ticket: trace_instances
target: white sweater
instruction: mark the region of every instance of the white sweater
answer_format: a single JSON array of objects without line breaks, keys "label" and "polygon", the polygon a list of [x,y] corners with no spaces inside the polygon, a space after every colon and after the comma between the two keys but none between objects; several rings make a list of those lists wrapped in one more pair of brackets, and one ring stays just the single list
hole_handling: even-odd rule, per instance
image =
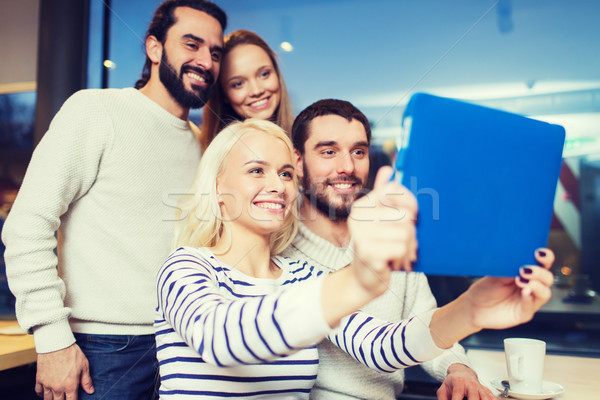
[{"label": "white sweater", "polygon": [[[189,122],[177,118],[137,90],[128,89],[83,90],[70,97],[55,116],[48,131],[35,150],[17,199],[6,222],[2,235],[6,248],[5,256],[9,286],[17,298],[16,311],[20,325],[34,335],[37,351],[42,353],[60,350],[74,343],[73,332],[100,334],[152,334],[153,313],[156,304],[155,289],[156,272],[168,254],[173,232],[173,215],[177,194],[185,193],[190,186],[200,158],[200,149],[190,129]],[[62,237],[58,260],[53,250],[58,246],[55,233],[59,230]]]},{"label": "white sweater", "polygon": [[314,345],[328,334],[331,341],[365,365],[386,373],[415,364],[420,360],[430,359],[442,353],[431,337],[428,324],[433,312],[429,311],[415,318],[392,324],[380,321],[358,311],[343,319],[337,329],[330,330],[323,315],[321,302],[322,280],[317,277],[323,273],[306,262],[275,256],[271,260],[283,270],[278,279],[262,279],[249,276],[228,265],[222,263],[206,248],[183,247],[174,252],[159,271],[157,280],[158,306],[155,325],[158,357],[161,378],[160,399],[220,399],[224,398],[249,399],[307,399],[317,374],[318,353]]},{"label": "white sweater", "polygon": [[[390,374],[382,374],[361,365],[327,341],[323,341],[318,346],[320,365],[316,383],[309,398],[320,400],[376,399],[387,400],[396,399],[404,388],[404,371],[400,370]],[[436,301],[432,294],[425,276],[421,273],[394,272],[392,276],[391,284],[387,292],[361,309],[367,313],[385,321],[396,322],[436,308]],[[335,271],[348,265],[353,259],[354,252],[350,248],[339,248],[308,229],[304,224],[300,223],[298,233],[292,244],[281,254],[287,257],[304,260],[327,273]],[[455,363],[470,364],[462,346],[456,344],[433,360],[421,364],[424,369],[437,380],[442,381],[446,376],[448,367]]]}]

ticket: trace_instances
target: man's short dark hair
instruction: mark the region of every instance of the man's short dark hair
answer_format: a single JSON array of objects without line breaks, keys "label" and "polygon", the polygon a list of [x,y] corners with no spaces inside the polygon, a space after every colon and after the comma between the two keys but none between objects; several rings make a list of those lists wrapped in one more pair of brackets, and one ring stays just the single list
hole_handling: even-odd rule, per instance
[{"label": "man's short dark hair", "polygon": [[371,137],[371,130],[369,122],[366,116],[357,108],[348,101],[333,99],[324,99],[316,102],[304,109],[296,118],[292,127],[292,139],[295,149],[304,154],[304,146],[307,139],[310,122],[316,117],[328,115],[336,115],[344,118],[350,122],[354,119],[362,123],[366,133],[368,143],[370,143]]},{"label": "man's short dark hair", "polygon": [[[167,0],[160,4],[156,10],[145,37],[153,36],[164,45],[168,30],[177,22],[174,13],[178,7],[187,7],[204,12],[217,20],[220,24],[223,31],[225,31],[227,24],[227,17],[223,10],[213,2],[202,0]],[[146,85],[150,77],[150,72],[152,63],[147,55],[143,69],[141,78],[136,82],[135,87],[138,89]]]}]

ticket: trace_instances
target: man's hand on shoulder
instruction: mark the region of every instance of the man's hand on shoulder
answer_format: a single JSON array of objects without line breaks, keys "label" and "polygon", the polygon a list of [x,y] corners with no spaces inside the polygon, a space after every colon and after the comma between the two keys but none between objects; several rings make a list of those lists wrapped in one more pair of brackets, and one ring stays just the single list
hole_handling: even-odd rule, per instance
[{"label": "man's hand on shoulder", "polygon": [[471,400],[495,400],[496,398],[488,388],[480,384],[476,373],[466,365],[457,363],[451,365],[448,369],[448,373],[437,393],[438,400],[463,400],[463,398]]},{"label": "man's hand on shoulder", "polygon": [[80,384],[84,391],[91,395],[94,391],[92,381],[89,372],[89,364],[87,359],[77,344],[74,344],[64,349],[49,353],[38,354],[37,361],[37,369],[35,390],[37,395],[45,400],[55,400],[59,399],[72,400],[77,400],[78,388]]}]

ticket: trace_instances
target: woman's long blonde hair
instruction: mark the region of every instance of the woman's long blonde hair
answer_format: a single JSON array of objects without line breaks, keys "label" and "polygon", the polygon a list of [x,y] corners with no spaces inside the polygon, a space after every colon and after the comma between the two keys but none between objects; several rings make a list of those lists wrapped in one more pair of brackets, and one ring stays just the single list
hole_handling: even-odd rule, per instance
[{"label": "woman's long blonde hair", "polygon": [[[175,249],[182,246],[205,247],[213,247],[224,233],[223,217],[219,205],[216,186],[217,179],[223,172],[226,158],[232,148],[246,133],[258,131],[275,137],[283,141],[286,145],[290,153],[291,160],[294,160],[293,146],[285,131],[275,124],[269,121],[252,118],[244,121],[233,122],[221,131],[207,148],[202,157],[189,195],[180,198],[179,208],[176,214],[177,220],[175,235],[173,244]],[[271,254],[278,254],[290,244],[297,232],[296,197],[288,207],[288,211],[283,226],[277,231],[271,234],[270,243]],[[294,173],[294,182],[297,187],[297,180]]]},{"label": "woman's long blonde hair", "polygon": [[[237,30],[225,36],[224,41],[223,60],[236,46],[248,44],[258,46],[266,52],[271,60],[279,81],[281,95],[279,105],[271,119],[286,132],[290,134],[294,118],[291,101],[282,75],[277,60],[277,55],[260,36],[253,32],[245,30]],[[222,128],[233,121],[243,119],[232,108],[230,104],[226,101],[226,96],[219,81],[217,81],[214,93],[206,104],[203,110],[203,120],[201,130],[201,142],[202,148],[206,148],[211,142]]]}]

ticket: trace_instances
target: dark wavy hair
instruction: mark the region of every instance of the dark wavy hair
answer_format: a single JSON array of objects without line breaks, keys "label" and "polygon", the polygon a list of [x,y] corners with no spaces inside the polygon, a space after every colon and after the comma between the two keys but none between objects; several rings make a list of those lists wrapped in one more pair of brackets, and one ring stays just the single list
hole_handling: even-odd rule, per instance
[{"label": "dark wavy hair", "polygon": [[[173,11],[179,7],[187,7],[204,12],[217,20],[220,24],[223,31],[227,28],[227,16],[221,8],[212,2],[203,0],[167,0],[160,4],[156,10],[145,37],[153,36],[164,45],[168,31],[177,21]],[[139,89],[146,85],[150,77],[152,63],[147,55],[141,77],[135,84],[135,88]]]},{"label": "dark wavy hair", "polygon": [[296,150],[300,151],[300,154],[304,154],[304,145],[308,137],[308,131],[310,122],[316,117],[328,115],[336,115],[344,118],[350,122],[354,119],[360,122],[364,128],[366,133],[368,144],[371,140],[371,129],[370,124],[367,118],[361,111],[348,101],[333,99],[324,99],[311,104],[298,114],[292,126],[292,141]]}]

